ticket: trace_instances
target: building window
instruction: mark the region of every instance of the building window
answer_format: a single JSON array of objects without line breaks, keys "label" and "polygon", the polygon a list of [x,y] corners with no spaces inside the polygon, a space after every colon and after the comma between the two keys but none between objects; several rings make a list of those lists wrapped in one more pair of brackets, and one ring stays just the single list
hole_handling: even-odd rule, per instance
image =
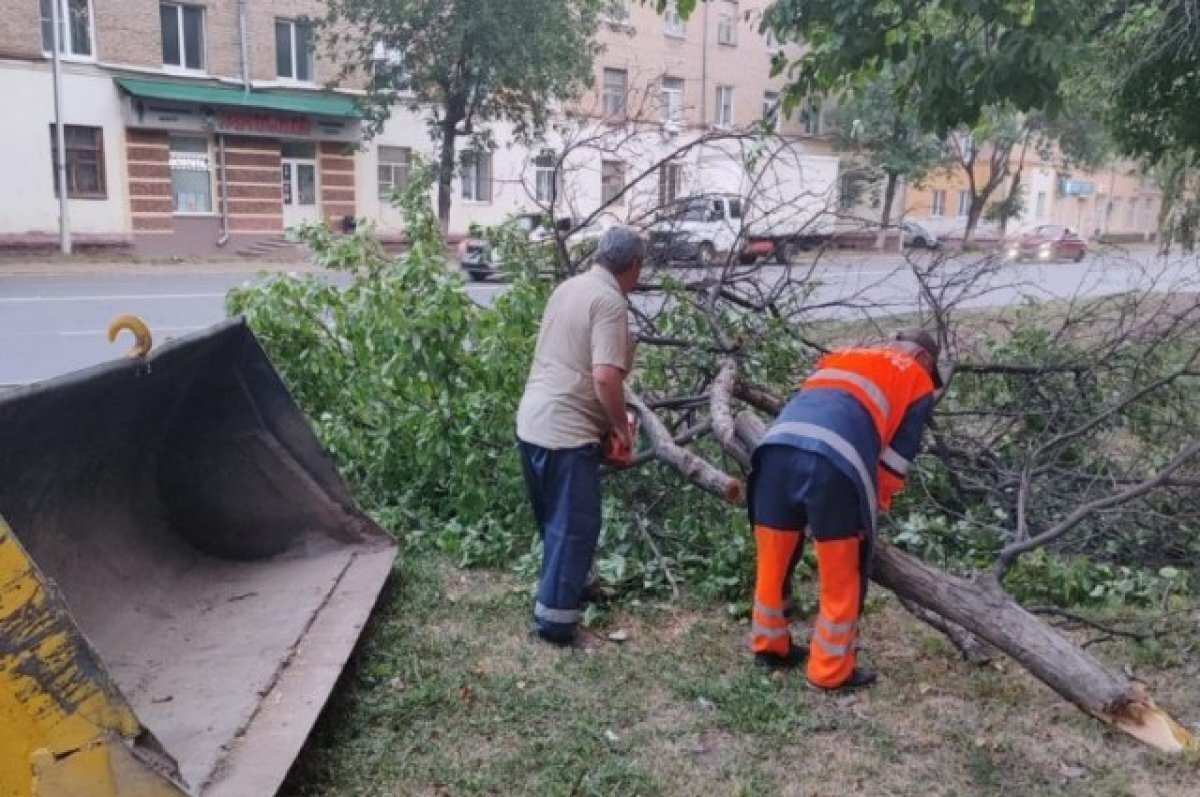
[{"label": "building window", "polygon": [[1137,199],[1132,197],[1129,201],[1127,213],[1127,225],[1131,228],[1136,227],[1137,221],[1136,217],[1137,213],[1136,214]]},{"label": "building window", "polygon": [[626,70],[605,68],[603,72],[603,107],[605,118],[617,120],[623,120],[626,115],[627,86],[628,76]]},{"label": "building window", "polygon": [[611,23],[623,24],[627,23],[630,14],[629,7],[629,0],[605,0],[601,13],[604,19]]},{"label": "building window", "polygon": [[738,9],[737,2],[721,2],[718,18],[718,43],[722,45],[735,46],[737,42],[737,31]]},{"label": "building window", "polygon": [[490,202],[492,197],[492,158],[491,153],[472,150],[463,152],[461,177],[462,183],[462,198],[469,201],[484,202]]},{"label": "building window", "polygon": [[783,47],[778,37],[773,29],[769,28],[767,29],[765,39],[767,51],[773,55],[782,51]]},{"label": "building window", "polygon": [[48,55],[53,49],[53,8],[52,3],[57,2],[60,25],[60,55],[89,58],[94,56],[91,0],[40,0],[42,51]]},{"label": "building window", "polygon": [[661,84],[661,95],[660,99],[662,111],[662,121],[682,125],[684,109],[684,82],[681,78],[663,77]]},{"label": "building window", "polygon": [[313,29],[310,23],[293,20],[277,19],[275,23],[277,72],[278,77],[300,81],[311,82],[313,78],[312,62],[313,58]]},{"label": "building window", "polygon": [[410,148],[393,146],[378,146],[378,194],[380,199],[390,200],[393,194],[406,188],[411,174],[412,160],[412,153]]},{"label": "building window", "polygon": [[674,2],[664,12],[665,27],[664,30],[666,36],[677,38],[684,38],[686,35],[686,21],[680,16]]},{"label": "building window", "polygon": [[1047,194],[1045,191],[1037,192],[1035,211],[1035,217],[1038,221],[1044,219],[1046,208]]},{"label": "building window", "polygon": [[625,164],[621,162],[604,160],[602,164],[601,173],[601,196],[602,204],[607,205],[611,203],[619,205],[623,203],[623,193],[625,186]]},{"label": "building window", "polygon": [[374,43],[371,61],[372,83],[377,90],[386,90],[404,93],[412,92],[412,77],[405,65],[405,57],[403,48],[380,39]]},{"label": "building window", "polygon": [[551,204],[556,201],[560,193],[560,174],[557,168],[557,159],[554,151],[547,149],[541,151],[534,160],[535,176],[535,200],[540,203]]},{"label": "building window", "polygon": [[822,118],[821,109],[819,103],[811,100],[806,100],[800,110],[799,117],[800,124],[804,135],[815,137],[821,135],[822,129]]},{"label": "building window", "polygon": [[733,125],[733,87],[718,85],[716,88],[716,96],[714,124],[719,127],[729,127]]},{"label": "building window", "polygon": [[776,123],[779,109],[779,93],[774,91],[765,91],[763,97],[763,103],[761,120],[766,124],[771,125]]},{"label": "building window", "polygon": [[200,71],[205,68],[205,49],[204,8],[197,6],[170,4],[163,3],[160,7],[163,65]]},{"label": "building window", "polygon": [[[103,136],[101,128],[70,125],[64,125],[66,183],[69,198],[84,198],[101,199],[106,198],[106,188],[103,149]],[[59,196],[58,175],[58,150],[54,124],[49,125],[52,159],[52,184],[55,190],[55,196]]]},{"label": "building window", "polygon": [[958,190],[957,216],[960,218],[966,218],[969,214],[971,198],[970,192],[966,190]]},{"label": "building window", "polygon": [[945,214],[946,194],[945,190],[938,189],[932,192],[932,198],[931,217],[943,217]]},{"label": "building window", "polygon": [[659,206],[664,207],[673,203],[677,200],[681,193],[683,170],[682,164],[676,163],[666,163],[659,168]]},{"label": "building window", "polygon": [[205,137],[171,136],[169,142],[170,151],[169,156],[173,210],[177,213],[212,213],[212,190],[211,161],[208,141]]}]

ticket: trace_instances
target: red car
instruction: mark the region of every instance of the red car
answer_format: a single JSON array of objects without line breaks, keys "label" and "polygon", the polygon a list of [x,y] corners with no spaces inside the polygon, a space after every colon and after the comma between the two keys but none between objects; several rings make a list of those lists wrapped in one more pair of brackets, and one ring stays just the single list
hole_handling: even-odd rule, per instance
[{"label": "red car", "polygon": [[1009,260],[1035,260],[1045,262],[1062,260],[1081,261],[1087,254],[1087,242],[1071,228],[1060,225],[1042,225],[1023,235],[1015,242],[1009,243],[1005,254]]}]

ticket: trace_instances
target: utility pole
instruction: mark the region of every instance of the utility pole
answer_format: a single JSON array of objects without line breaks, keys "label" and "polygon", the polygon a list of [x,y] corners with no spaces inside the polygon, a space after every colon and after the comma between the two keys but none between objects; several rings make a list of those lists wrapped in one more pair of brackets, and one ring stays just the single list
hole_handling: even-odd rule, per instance
[{"label": "utility pole", "polygon": [[60,0],[50,0],[52,23],[52,65],[56,152],[56,178],[59,196],[59,217],[60,249],[63,254],[71,255],[72,249],[69,221],[69,207],[68,188],[66,178],[66,162],[65,139],[62,108],[62,83],[60,53],[62,45],[61,14]]}]

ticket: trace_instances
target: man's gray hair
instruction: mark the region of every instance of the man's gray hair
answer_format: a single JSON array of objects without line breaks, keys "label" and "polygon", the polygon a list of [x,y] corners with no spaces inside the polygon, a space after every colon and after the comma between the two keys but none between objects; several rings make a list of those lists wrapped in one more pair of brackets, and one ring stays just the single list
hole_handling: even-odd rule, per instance
[{"label": "man's gray hair", "polygon": [[625,226],[615,226],[606,230],[599,241],[594,260],[615,276],[623,274],[631,269],[645,258],[646,245],[640,234],[632,228]]}]

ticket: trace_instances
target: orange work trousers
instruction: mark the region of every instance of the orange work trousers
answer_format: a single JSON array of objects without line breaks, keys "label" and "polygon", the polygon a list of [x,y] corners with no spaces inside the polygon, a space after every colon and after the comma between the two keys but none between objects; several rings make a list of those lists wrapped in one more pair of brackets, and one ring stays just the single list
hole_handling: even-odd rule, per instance
[{"label": "orange work trousers", "polygon": [[[861,540],[857,537],[813,541],[817,557],[819,588],[819,609],[813,630],[806,676],[815,685],[827,688],[838,688],[850,677],[856,664],[856,641],[862,594],[862,578],[860,556]],[[755,653],[764,652],[786,657],[792,642],[784,607],[785,592],[804,540],[803,532],[756,525],[754,530],[757,550],[756,584],[752,623],[752,648]]]}]

